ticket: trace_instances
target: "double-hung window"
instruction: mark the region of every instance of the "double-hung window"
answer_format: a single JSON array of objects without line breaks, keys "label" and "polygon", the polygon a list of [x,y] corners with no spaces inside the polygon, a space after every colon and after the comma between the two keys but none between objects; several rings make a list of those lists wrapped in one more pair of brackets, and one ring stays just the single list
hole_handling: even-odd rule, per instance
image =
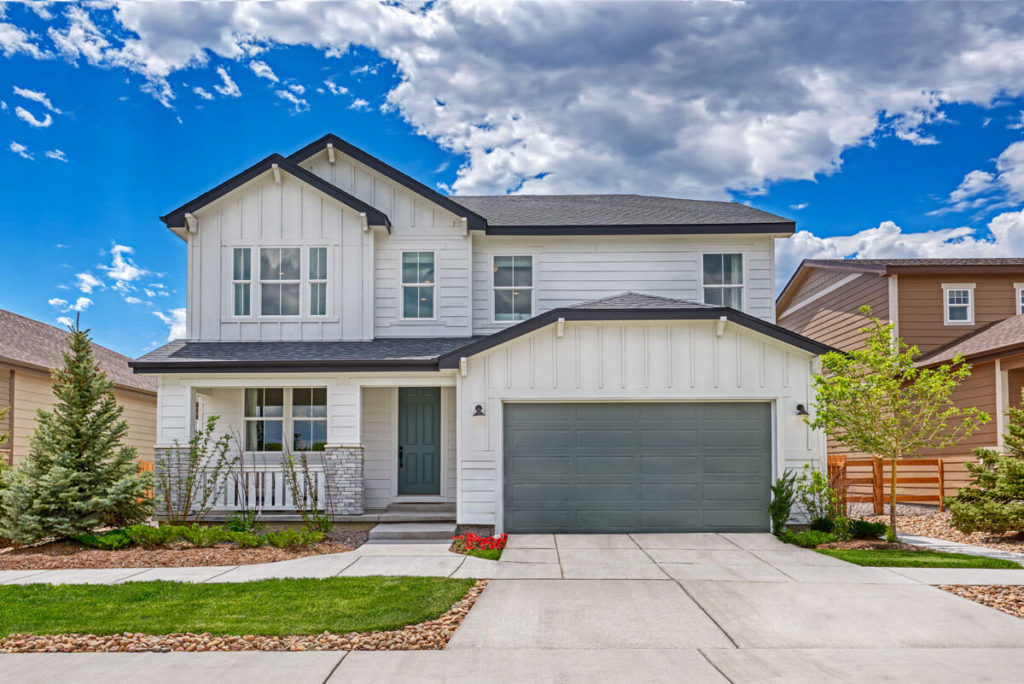
[{"label": "double-hung window", "polygon": [[232,278],[233,292],[233,311],[235,316],[249,316],[251,312],[251,248],[233,248]]},{"label": "double-hung window", "polygon": [[281,451],[283,445],[284,423],[284,388],[245,388],[244,396],[245,450],[250,451]]},{"label": "double-hung window", "polygon": [[309,249],[309,268],[308,272],[309,288],[309,316],[321,316],[326,315],[327,311],[326,295],[327,291],[327,247],[314,247]]},{"label": "double-hung window", "polygon": [[323,451],[326,444],[327,414],[327,388],[297,388],[292,390],[292,426],[291,430],[293,437],[292,449],[296,451]]},{"label": "double-hung window", "polygon": [[942,284],[944,303],[944,323],[948,325],[969,325],[974,323],[974,307],[973,297],[974,283],[968,284]]},{"label": "double-hung window", "polygon": [[1015,283],[1014,285],[1016,298],[1015,315],[1024,315],[1024,283]]},{"label": "double-hung window", "polygon": [[703,302],[709,304],[730,307],[742,311],[743,301],[743,254],[703,254]]},{"label": "double-hung window", "polygon": [[402,317],[408,319],[434,319],[435,287],[435,257],[434,252],[424,251],[402,252],[401,276],[402,292]]},{"label": "double-hung window", "polygon": [[500,322],[526,320],[532,316],[533,287],[532,256],[495,256],[493,262],[494,320]]},{"label": "double-hung window", "polygon": [[265,316],[298,316],[300,312],[300,248],[261,248],[260,253],[260,278],[261,314]]}]

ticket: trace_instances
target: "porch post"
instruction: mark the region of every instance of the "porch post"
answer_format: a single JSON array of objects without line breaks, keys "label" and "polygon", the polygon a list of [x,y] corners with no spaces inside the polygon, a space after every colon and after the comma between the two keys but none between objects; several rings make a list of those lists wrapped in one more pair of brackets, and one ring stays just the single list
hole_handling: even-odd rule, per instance
[{"label": "porch post", "polygon": [[327,480],[327,493],[329,510],[340,515],[359,515],[365,512],[365,503],[363,477],[364,473],[364,447],[360,444],[355,445],[328,445],[325,449],[325,472]]}]

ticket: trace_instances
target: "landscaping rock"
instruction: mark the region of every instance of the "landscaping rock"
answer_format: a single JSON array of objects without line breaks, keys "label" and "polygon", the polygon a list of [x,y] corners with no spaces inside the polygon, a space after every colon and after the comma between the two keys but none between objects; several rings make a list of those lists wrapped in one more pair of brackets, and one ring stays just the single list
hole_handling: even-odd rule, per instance
[{"label": "landscaping rock", "polygon": [[1020,618],[1024,618],[1024,586],[1008,585],[940,585],[940,589],[996,609]]}]

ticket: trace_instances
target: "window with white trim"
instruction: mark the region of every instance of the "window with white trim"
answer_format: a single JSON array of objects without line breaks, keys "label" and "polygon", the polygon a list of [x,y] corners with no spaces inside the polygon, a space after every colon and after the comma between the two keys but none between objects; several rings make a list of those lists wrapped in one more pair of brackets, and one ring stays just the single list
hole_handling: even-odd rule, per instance
[{"label": "window with white trim", "polygon": [[1024,315],[1024,283],[1016,283],[1014,284],[1016,299],[1015,315]]},{"label": "window with white trim", "polygon": [[714,305],[730,307],[742,311],[743,299],[743,255],[738,253],[727,253],[725,254],[703,254],[703,276],[702,285],[704,303]]},{"label": "window with white trim", "polygon": [[327,388],[296,388],[291,390],[292,398],[291,417],[292,449],[296,451],[323,451],[326,445],[327,425]]},{"label": "window with white trim", "polygon": [[527,320],[532,316],[533,288],[533,277],[532,256],[493,256],[493,282],[494,320],[499,322]]},{"label": "window with white trim", "polygon": [[434,319],[435,289],[435,253],[430,251],[402,252],[401,258],[402,310],[402,317],[406,319]]},{"label": "window with white trim", "polygon": [[261,314],[265,316],[298,316],[300,312],[301,248],[260,248],[260,292]]},{"label": "window with white trim", "polygon": [[249,316],[251,312],[251,248],[233,248],[232,278],[233,292],[233,311],[235,316]]},{"label": "window with white trim", "polygon": [[245,388],[244,395],[245,450],[250,451],[281,451],[283,447],[284,421],[284,388]]},{"label": "window with white trim", "polygon": [[948,325],[968,325],[974,323],[974,301],[973,294],[974,284],[943,284],[944,312],[944,323]]},{"label": "window with white trim", "polygon": [[309,289],[309,316],[322,316],[327,314],[327,305],[326,301],[328,273],[327,262],[327,247],[311,247],[309,251],[309,267],[308,271]]}]

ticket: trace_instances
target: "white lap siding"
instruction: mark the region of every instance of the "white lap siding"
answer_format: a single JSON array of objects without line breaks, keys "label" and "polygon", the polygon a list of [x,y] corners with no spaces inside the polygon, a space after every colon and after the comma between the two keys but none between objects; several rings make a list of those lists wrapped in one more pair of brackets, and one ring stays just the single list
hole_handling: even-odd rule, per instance
[{"label": "white lap siding", "polygon": [[[516,401],[765,401],[773,403],[773,477],[786,468],[801,468],[804,463],[821,460],[826,452],[822,434],[810,430],[795,413],[796,403],[809,403],[813,355],[729,322],[720,337],[716,334],[717,321],[646,322],[566,322],[562,338],[558,338],[554,324],[469,358],[466,377],[460,378],[458,415],[460,434],[458,519],[461,524],[501,524],[502,490],[503,402]],[[474,405],[483,404],[485,417],[472,417]]]}]

